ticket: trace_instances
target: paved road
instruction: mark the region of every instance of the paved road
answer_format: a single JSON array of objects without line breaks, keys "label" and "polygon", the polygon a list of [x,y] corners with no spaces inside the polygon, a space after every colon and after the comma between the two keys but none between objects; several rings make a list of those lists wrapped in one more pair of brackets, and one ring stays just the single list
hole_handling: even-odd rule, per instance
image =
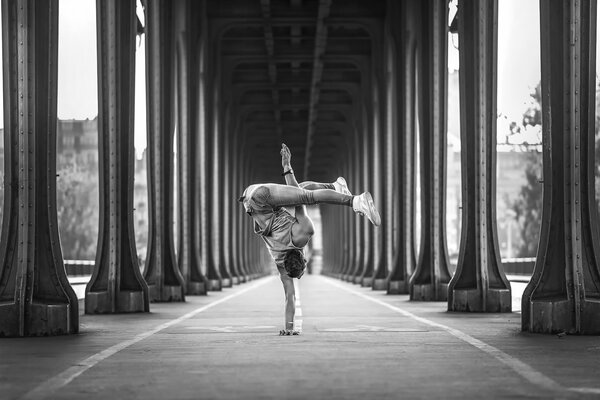
[{"label": "paved road", "polygon": [[280,337],[276,334],[283,323],[283,296],[280,281],[274,276],[203,297],[189,297],[186,304],[152,304],[152,313],[109,316],[82,316],[82,333],[73,336],[0,340],[0,399],[264,399],[276,399],[499,398],[600,398],[600,338],[526,334],[520,333],[520,314],[461,314],[445,312],[445,303],[410,303],[406,296],[391,296],[320,276],[306,276],[299,283],[302,336]]}]

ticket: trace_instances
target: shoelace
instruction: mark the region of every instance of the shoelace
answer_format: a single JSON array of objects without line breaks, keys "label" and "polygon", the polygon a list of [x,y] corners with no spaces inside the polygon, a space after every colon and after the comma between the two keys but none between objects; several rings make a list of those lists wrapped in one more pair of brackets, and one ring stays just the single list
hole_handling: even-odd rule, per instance
[{"label": "shoelace", "polygon": [[299,335],[300,335],[300,332],[298,331],[293,330],[289,330],[285,329],[287,330],[280,330],[279,335],[282,336]]}]

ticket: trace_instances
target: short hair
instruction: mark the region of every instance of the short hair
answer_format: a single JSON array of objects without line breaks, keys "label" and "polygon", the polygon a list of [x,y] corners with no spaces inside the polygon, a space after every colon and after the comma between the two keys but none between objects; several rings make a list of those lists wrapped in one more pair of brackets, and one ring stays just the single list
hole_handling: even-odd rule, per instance
[{"label": "short hair", "polygon": [[293,249],[288,251],[284,259],[284,267],[288,275],[292,278],[300,277],[302,275],[305,268],[306,264],[302,251],[295,249]]}]

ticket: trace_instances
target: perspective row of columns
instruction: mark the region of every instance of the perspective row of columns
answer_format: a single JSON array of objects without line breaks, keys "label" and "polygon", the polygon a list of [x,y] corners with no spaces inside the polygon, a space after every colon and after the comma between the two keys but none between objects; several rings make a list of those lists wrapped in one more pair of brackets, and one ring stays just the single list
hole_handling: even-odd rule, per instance
[{"label": "perspective row of columns", "polygon": [[[446,247],[445,210],[448,12],[446,0],[406,0],[401,2],[389,1],[384,32],[383,52],[385,61],[374,66],[385,79],[374,82],[380,90],[388,90],[382,107],[370,92],[364,96],[373,106],[369,118],[374,125],[385,118],[384,130],[366,129],[368,140],[356,135],[363,153],[347,154],[359,168],[348,165],[344,172],[349,174],[354,188],[373,188],[376,204],[382,212],[383,225],[378,228],[365,225],[364,221],[334,208],[323,206],[324,273],[391,294],[408,293],[411,300],[446,301],[449,311],[484,312],[511,312],[511,287],[502,269],[498,243],[495,211],[496,157],[497,38],[498,0],[459,0],[458,13],[462,194],[462,231],[456,272],[451,277]],[[522,306],[522,330],[541,333],[560,332],[591,334],[600,333],[600,284],[598,219],[594,196],[594,158],[596,11],[596,0],[540,1],[542,41],[541,45],[543,128],[544,200],[541,234],[533,276],[523,295]],[[417,181],[420,185],[420,249],[415,251],[415,204]],[[383,173],[370,174],[379,169],[377,156],[383,158]],[[384,237],[374,245],[377,234]]]},{"label": "perspective row of columns", "polygon": [[[186,294],[197,295],[250,280],[266,273],[264,254],[257,241],[250,239],[251,227],[232,200],[222,202],[223,196],[231,196],[243,180],[239,168],[224,169],[236,156],[225,152],[214,99],[210,97],[210,61],[206,56],[207,40],[205,2],[145,0],[146,42],[148,176],[149,214],[148,254],[143,272],[139,269],[133,226],[134,103],[136,20],[135,0],[97,0],[100,210],[98,247],[94,271],[86,290],[85,313],[148,312],[149,302],[184,301]],[[29,336],[74,333],[78,331],[78,302],[65,273],[57,226],[56,187],[56,116],[58,33],[58,1],[7,0],[2,2],[5,122],[5,198],[0,253],[0,336]],[[177,181],[178,251],[174,251],[174,176]],[[174,175],[173,139],[177,130],[177,171]],[[202,24],[191,24],[192,18]]]}]

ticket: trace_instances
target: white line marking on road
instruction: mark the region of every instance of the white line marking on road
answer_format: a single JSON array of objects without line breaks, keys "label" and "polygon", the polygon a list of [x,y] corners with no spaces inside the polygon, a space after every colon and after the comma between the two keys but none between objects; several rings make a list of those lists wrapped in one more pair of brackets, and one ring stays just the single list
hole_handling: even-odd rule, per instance
[{"label": "white line marking on road", "polygon": [[269,282],[275,278],[271,277],[260,281],[255,284],[192,311],[178,318],[172,320],[140,334],[131,339],[122,342],[112,346],[87,358],[42,383],[25,394],[20,398],[27,400],[36,400],[51,397],[55,392],[68,384],[83,373],[109,357],[153,335],[157,333],[192,317],[213,307],[261,286]]},{"label": "white line marking on road", "polygon": [[600,394],[600,388],[587,388],[583,387],[577,388],[578,387],[573,387],[568,389],[571,391],[573,391],[578,393],[589,394]]},{"label": "white line marking on road", "polygon": [[303,324],[303,320],[297,317],[302,317],[302,310],[301,306],[300,297],[299,282],[296,280],[294,280],[295,293],[296,303],[295,314],[295,318],[294,329],[300,332],[302,332]]},{"label": "white line marking on road", "polygon": [[439,328],[495,358],[512,369],[518,374],[533,384],[549,390],[558,391],[565,391],[565,388],[555,381],[516,358],[498,349],[457,329],[429,320],[370,296],[344,286],[336,282],[331,278],[324,278],[327,282],[336,287],[375,303],[422,323],[430,326]]}]

